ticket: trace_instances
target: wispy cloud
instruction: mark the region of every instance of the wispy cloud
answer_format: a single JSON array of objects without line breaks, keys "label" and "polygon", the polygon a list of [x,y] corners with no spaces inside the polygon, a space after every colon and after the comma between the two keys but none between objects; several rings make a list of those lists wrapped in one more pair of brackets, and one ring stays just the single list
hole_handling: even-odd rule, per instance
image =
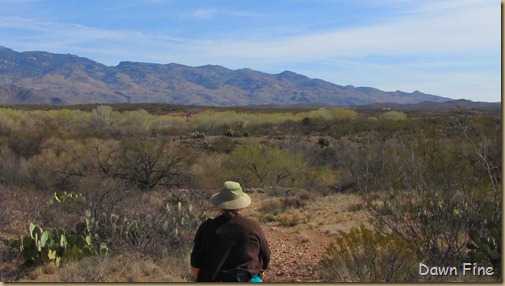
[{"label": "wispy cloud", "polygon": [[136,46],[144,44],[146,45],[151,44],[158,45],[183,44],[186,40],[168,36],[156,34],[150,34],[139,31],[128,31],[105,29],[96,28],[78,24],[47,21],[41,21],[16,17],[0,17],[0,28],[8,28],[18,30],[23,30],[25,35],[30,38],[30,42],[37,41],[41,47],[59,47],[59,49],[73,49],[82,43],[99,42],[115,44],[114,50],[123,45],[125,50],[134,43]]},{"label": "wispy cloud", "polygon": [[[374,7],[390,6],[395,8],[377,20],[343,26],[337,25],[324,25],[324,30],[306,29],[300,26],[292,27],[288,25],[268,26],[275,12],[243,11],[228,6],[207,8],[179,7],[179,19],[175,22],[167,22],[166,29],[147,30],[143,29],[103,27],[32,18],[24,18],[19,14],[12,16],[0,16],[0,44],[6,40],[20,50],[45,50],[53,52],[73,53],[93,59],[106,64],[116,64],[121,60],[131,60],[164,63],[175,62],[191,65],[217,64],[232,68],[248,67],[268,72],[279,72],[288,69],[341,84],[366,85],[386,89],[420,90],[446,96],[461,94],[463,84],[475,87],[481,83],[480,91],[490,97],[500,91],[500,11],[498,5],[490,5],[488,0],[407,1],[389,0],[364,0],[355,5]],[[223,21],[235,17],[247,18],[250,24],[237,27],[233,25],[233,21]],[[157,0],[136,0],[138,1],[112,4],[107,7],[121,7],[146,1],[158,5]],[[194,23],[209,25],[219,21],[219,30],[206,31],[206,27]],[[192,30],[202,32],[185,34],[184,23],[191,24]],[[262,17],[268,24],[260,26],[257,17]],[[174,25],[180,35],[175,37],[170,25]],[[476,93],[474,88],[467,91]],[[18,1],[6,0],[13,3]]]},{"label": "wispy cloud", "polygon": [[227,56],[261,58],[271,60],[290,60],[296,58],[302,61],[313,59],[320,59],[338,57],[357,57],[389,55],[387,56],[462,54],[473,52],[499,52],[500,40],[499,17],[488,17],[497,11],[490,11],[491,7],[472,7],[472,9],[463,9],[433,16],[422,13],[416,17],[409,17],[378,25],[325,32],[284,38],[264,39],[259,41],[237,40],[213,40],[203,47],[216,56]]},{"label": "wispy cloud", "polygon": [[191,18],[203,20],[207,20],[214,19],[218,17],[260,17],[260,14],[241,11],[235,10],[231,10],[219,8],[201,8],[191,12],[186,15],[187,18]]}]

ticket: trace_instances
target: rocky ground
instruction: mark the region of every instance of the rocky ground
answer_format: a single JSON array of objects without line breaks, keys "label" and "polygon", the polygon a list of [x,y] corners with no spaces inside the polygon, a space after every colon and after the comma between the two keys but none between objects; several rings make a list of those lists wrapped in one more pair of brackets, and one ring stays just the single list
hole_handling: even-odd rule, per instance
[{"label": "rocky ground", "polygon": [[[272,254],[269,270],[265,272],[264,282],[321,282],[318,271],[318,265],[327,246],[342,232],[347,232],[354,227],[367,222],[367,213],[360,207],[362,203],[357,196],[350,194],[330,194],[326,196],[318,195],[312,196],[307,205],[295,212],[304,218],[302,222],[294,226],[283,226],[276,222],[263,223],[264,230],[268,238]],[[250,216],[258,218],[262,215],[258,210],[261,203],[272,198],[267,193],[251,195],[258,200],[256,206],[251,207]]]},{"label": "rocky ground", "polygon": [[272,251],[272,258],[270,268],[265,274],[264,281],[267,282],[314,282],[319,281],[316,269],[324,251],[326,246],[331,242],[331,238],[322,232],[314,230],[309,240],[301,239],[294,229],[290,229],[286,228],[269,226],[265,230],[268,237]]}]

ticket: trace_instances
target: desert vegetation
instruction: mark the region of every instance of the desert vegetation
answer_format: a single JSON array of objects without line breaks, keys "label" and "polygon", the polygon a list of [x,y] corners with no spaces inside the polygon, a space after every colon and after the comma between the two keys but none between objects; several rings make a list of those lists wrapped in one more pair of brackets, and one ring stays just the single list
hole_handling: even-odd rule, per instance
[{"label": "desert vegetation", "polygon": [[[317,227],[323,223],[312,204],[316,199],[338,195],[359,197],[359,202],[349,206],[350,211],[367,211],[367,221],[353,221],[354,228],[343,232],[328,232],[331,242],[318,260],[318,281],[377,282],[464,281],[501,281],[501,210],[502,138],[500,113],[456,110],[445,112],[416,111],[408,112],[375,110],[276,108],[225,108],[181,107],[166,105],[85,105],[67,107],[7,106],[0,108],[0,221],[1,255],[0,278],[4,281],[126,282],[131,281],[167,282],[191,280],[188,263],[194,234],[199,224],[214,213],[207,200],[225,180],[235,180],[263,197],[251,213],[265,224],[288,228],[310,224]],[[487,277],[438,277],[417,275],[417,266],[420,262],[432,265],[460,265],[466,262],[493,267],[494,275]]]}]

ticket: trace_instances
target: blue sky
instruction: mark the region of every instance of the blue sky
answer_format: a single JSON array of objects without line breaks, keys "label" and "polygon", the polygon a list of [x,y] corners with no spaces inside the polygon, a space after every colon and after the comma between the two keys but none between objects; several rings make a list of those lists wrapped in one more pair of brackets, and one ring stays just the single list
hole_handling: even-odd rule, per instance
[{"label": "blue sky", "polygon": [[75,54],[109,65],[116,65],[121,61],[132,61],[158,63],[176,63],[193,66],[212,64],[234,69],[249,68],[273,74],[288,70],[341,85],[368,86],[387,91],[401,90],[408,92],[418,91],[457,99],[462,98],[477,101],[501,101],[501,2],[497,0],[215,0],[86,0],[0,0],[0,45],[19,51],[43,51]]}]

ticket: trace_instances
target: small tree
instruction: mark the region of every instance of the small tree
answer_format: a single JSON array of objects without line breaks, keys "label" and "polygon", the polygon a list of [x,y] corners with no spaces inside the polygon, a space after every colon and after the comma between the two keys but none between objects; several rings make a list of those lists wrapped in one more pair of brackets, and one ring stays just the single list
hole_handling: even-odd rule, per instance
[{"label": "small tree", "polygon": [[118,158],[120,177],[127,180],[145,190],[150,190],[158,185],[168,185],[172,183],[175,178],[181,175],[182,155],[180,151],[167,144],[167,142],[156,138],[140,138],[125,141],[120,144]]}]

